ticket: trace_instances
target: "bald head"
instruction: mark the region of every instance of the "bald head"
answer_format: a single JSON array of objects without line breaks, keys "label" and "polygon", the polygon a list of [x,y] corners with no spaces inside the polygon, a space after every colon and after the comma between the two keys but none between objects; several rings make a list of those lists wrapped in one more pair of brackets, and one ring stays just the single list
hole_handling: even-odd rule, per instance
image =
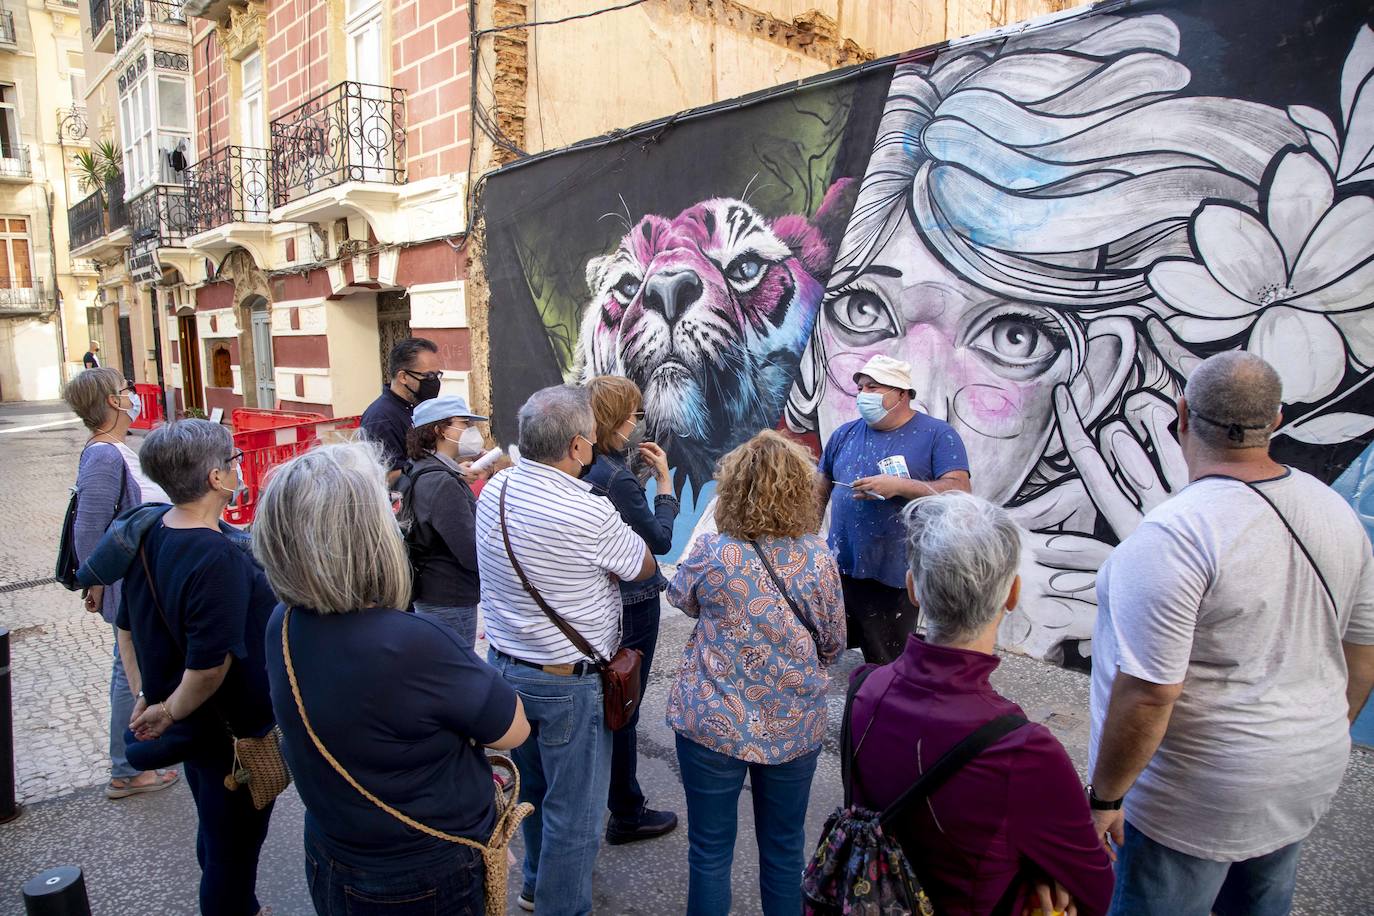
[{"label": "bald head", "polygon": [[1199,364],[1187,381],[1184,394],[1190,417],[1189,431],[1209,447],[1221,449],[1266,448],[1282,401],[1281,378],[1269,363],[1254,354],[1234,350],[1213,355]]}]

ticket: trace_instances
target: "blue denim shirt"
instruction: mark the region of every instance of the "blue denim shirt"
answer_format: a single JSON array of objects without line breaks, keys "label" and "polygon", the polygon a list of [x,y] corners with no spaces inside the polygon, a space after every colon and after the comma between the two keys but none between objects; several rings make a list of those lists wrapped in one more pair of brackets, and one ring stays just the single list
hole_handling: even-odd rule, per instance
[{"label": "blue denim shirt", "polygon": [[[651,510],[644,489],[629,469],[623,455],[606,453],[596,448],[596,456],[586,479],[595,493],[608,497],[621,517],[645,542],[652,554],[664,555],[671,549],[674,522],[680,510],[676,496],[670,493],[657,495]],[[667,581],[658,570],[647,580],[620,583],[622,605],[628,605],[654,597],[667,586]]]},{"label": "blue denim shirt", "polygon": [[[80,586],[108,585],[123,579],[133,562],[146,535],[173,506],[163,503],[146,503],[121,513],[111,524],[95,548],[78,569],[76,576]],[[251,555],[250,538],[242,531],[220,520],[219,529],[233,544]]]}]

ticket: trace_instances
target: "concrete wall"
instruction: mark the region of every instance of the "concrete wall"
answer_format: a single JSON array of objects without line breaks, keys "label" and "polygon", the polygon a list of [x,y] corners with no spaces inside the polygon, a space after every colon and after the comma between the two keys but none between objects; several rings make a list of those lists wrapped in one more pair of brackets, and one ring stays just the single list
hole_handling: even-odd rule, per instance
[{"label": "concrete wall", "polygon": [[57,356],[56,326],[54,322],[23,318],[11,319],[0,318],[0,399],[7,402],[55,399],[60,396],[62,382]]}]

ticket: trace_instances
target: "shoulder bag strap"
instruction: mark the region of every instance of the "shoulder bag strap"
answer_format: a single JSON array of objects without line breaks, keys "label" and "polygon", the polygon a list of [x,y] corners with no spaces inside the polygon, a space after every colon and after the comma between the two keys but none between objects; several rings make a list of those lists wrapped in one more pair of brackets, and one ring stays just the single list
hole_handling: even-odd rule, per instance
[{"label": "shoulder bag strap", "polygon": [[503,482],[499,500],[500,521],[505,548],[512,566],[525,590],[550,620],[579,652],[603,666],[607,664],[607,660],[591,646],[589,642],[555,611],[548,604],[526,576],[514,553],[508,530],[506,511],[506,491],[509,484],[508,480]]},{"label": "shoulder bag strap", "polygon": [[785,601],[800,623],[806,628],[819,652],[819,636],[817,628],[801,611],[790,595],[776,571],[768,559],[763,549],[755,539],[750,542],[760,559],[764,568]]},{"label": "shoulder bag strap", "polygon": [[880,821],[884,826],[903,814],[913,803],[931,795],[951,777],[985,749],[1006,735],[1027,724],[1027,720],[1019,715],[1009,714],[992,720],[980,727],[947,752],[905,792],[880,814]]},{"label": "shoulder bag strap", "polygon": [[485,853],[487,847],[473,840],[434,829],[418,822],[378,798],[360,784],[325,747],[308,719],[292,661],[289,645],[289,624],[291,609],[285,608],[282,625],[282,649],[286,671],[295,703],[303,725],[315,748],[330,766],[356,791],[375,806],[409,827],[431,837],[473,848]]},{"label": "shoulder bag strap", "polygon": [[183,668],[185,663],[186,648],[171,625],[159,597],[149,562],[146,555],[144,544],[140,542],[138,552],[144,569],[149,591],[160,618],[173,642],[183,654]]},{"label": "shoulder bag strap", "polygon": [[851,807],[853,794],[852,785],[857,749],[852,746],[852,726],[851,721],[853,704],[857,693],[866,679],[877,667],[873,667],[862,672],[851,682],[847,691],[841,727],[840,744],[840,757],[844,807]]},{"label": "shoulder bag strap", "polygon": [[1331,605],[1333,614],[1339,619],[1339,606],[1325,577],[1303,540],[1299,536],[1282,512],[1268,495],[1263,492],[1255,483],[1223,474],[1204,475],[1200,480],[1214,478],[1232,480],[1243,484],[1262,499],[1271,508],[1303,555],[1318,579]]}]

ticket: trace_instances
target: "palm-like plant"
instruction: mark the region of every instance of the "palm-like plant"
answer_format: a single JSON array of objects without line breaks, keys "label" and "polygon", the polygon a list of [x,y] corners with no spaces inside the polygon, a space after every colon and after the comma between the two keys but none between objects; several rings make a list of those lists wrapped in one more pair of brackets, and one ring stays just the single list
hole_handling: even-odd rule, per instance
[{"label": "palm-like plant", "polygon": [[94,191],[103,194],[106,185],[121,175],[121,154],[119,149],[110,138],[98,140],[92,149],[76,153],[74,159],[81,188],[87,192]]}]

